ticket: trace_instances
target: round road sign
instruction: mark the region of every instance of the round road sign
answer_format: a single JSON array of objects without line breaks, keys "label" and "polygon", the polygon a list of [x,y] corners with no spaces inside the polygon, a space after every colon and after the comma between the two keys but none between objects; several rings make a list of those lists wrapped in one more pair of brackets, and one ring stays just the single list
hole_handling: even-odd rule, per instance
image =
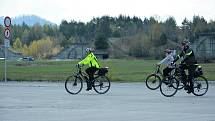
[{"label": "round road sign", "polygon": [[9,28],[5,28],[4,33],[5,38],[9,39],[10,37],[10,29]]},{"label": "round road sign", "polygon": [[4,20],[4,24],[6,27],[10,27],[11,23],[11,18],[7,16],[6,16]]}]

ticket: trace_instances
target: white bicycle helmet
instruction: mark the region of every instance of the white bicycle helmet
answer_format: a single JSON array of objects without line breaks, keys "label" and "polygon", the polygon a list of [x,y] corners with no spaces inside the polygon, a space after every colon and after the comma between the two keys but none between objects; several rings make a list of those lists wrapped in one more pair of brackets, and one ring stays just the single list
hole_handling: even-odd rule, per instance
[{"label": "white bicycle helmet", "polygon": [[86,50],[86,53],[92,52],[92,49],[90,48],[86,48],[85,52]]}]

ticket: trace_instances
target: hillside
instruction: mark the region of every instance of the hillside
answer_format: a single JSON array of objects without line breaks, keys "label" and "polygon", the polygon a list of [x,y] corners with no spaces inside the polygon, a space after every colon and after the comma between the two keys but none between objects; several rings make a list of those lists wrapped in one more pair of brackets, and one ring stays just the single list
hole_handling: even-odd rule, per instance
[{"label": "hillside", "polygon": [[[45,19],[38,16],[32,15],[24,15],[22,16],[18,16],[10,19],[12,19],[12,23],[14,26],[14,24],[18,25],[22,25],[24,23],[28,25],[28,26],[32,26],[37,23],[41,25],[48,24],[54,25],[55,24]],[[4,25],[2,24],[4,24],[3,21],[4,23],[4,18],[2,15],[0,18],[0,24]]]}]

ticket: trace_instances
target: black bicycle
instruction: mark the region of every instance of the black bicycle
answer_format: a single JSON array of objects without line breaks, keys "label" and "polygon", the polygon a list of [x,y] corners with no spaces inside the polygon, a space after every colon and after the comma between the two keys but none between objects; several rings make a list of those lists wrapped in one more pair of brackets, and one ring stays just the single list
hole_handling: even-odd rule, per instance
[{"label": "black bicycle", "polygon": [[[74,75],[67,77],[66,81],[65,82],[65,88],[68,93],[73,94],[77,94],[82,90],[83,86],[83,81],[84,79],[87,84],[88,82],[87,83],[88,77],[88,75],[82,71],[82,67],[84,66],[77,65],[79,66],[75,66],[77,67],[77,71]],[[106,68],[100,68],[96,73],[94,77],[94,80],[92,82],[92,86],[95,91],[99,94],[104,94],[109,91],[111,84],[107,76],[106,75],[108,72],[108,67],[104,67]]]},{"label": "black bicycle", "polygon": [[[209,86],[208,81],[203,75],[202,67],[198,65],[198,66],[194,73],[194,78],[192,79],[193,83],[193,91],[192,93],[196,96],[202,96],[207,93]],[[186,75],[182,75],[180,72],[180,69],[178,65],[177,65],[175,69],[175,76],[179,81],[179,85],[178,90],[180,90],[186,87],[187,85],[189,88],[189,84],[190,85],[188,81],[187,82],[188,78],[188,75],[184,74]],[[184,80],[183,80],[182,76],[186,76],[183,78],[187,80]]]},{"label": "black bicycle", "polygon": [[160,86],[160,91],[164,96],[169,97],[174,96],[176,93],[178,89],[179,83],[179,82],[172,74],[164,79],[163,75],[160,69],[160,65],[159,67],[157,64],[155,73],[149,75],[146,79],[146,85],[149,89],[154,90],[158,89]]}]

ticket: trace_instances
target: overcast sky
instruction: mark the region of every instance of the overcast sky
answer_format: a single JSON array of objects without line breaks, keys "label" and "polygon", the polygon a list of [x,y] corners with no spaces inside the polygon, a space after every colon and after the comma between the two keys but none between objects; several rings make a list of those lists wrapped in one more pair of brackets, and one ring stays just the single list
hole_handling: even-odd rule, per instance
[{"label": "overcast sky", "polygon": [[173,16],[176,20],[178,25],[180,25],[182,21],[185,17],[192,21],[193,15],[203,16],[207,21],[211,20],[215,20],[215,0],[1,0],[0,12],[0,16],[9,16],[13,17],[21,15],[36,15],[58,24],[64,19],[69,21],[73,20],[85,22],[90,21],[94,17],[99,17],[105,15],[107,15],[115,17],[121,14],[125,15],[134,16],[134,15],[143,19],[145,17],[149,18],[151,16],[156,16],[160,20],[165,20],[169,16]]}]

